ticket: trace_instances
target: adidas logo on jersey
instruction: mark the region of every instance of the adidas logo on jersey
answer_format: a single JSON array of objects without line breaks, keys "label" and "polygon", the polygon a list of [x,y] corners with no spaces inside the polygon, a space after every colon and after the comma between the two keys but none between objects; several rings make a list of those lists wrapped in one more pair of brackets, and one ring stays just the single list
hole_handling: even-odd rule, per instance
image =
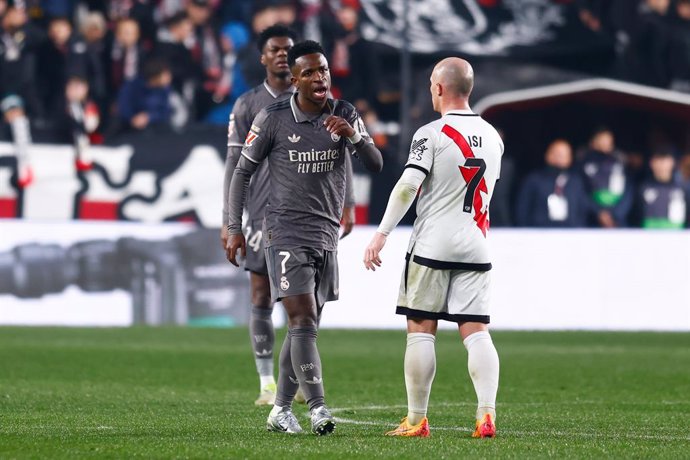
[{"label": "adidas logo on jersey", "polygon": [[293,143],[296,143],[300,141],[301,137],[293,133],[293,135],[289,136],[288,135],[288,140]]}]

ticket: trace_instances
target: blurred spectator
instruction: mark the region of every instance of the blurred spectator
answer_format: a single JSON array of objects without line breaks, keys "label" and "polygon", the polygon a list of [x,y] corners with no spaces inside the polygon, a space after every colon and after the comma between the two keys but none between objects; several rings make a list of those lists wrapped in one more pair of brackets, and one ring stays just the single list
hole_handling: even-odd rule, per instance
[{"label": "blurred spectator", "polygon": [[0,33],[0,95],[4,97],[12,95],[21,97],[23,110],[31,117],[42,117],[44,112],[40,99],[37,94],[36,69],[37,53],[39,48],[46,40],[46,35],[39,29],[28,23],[26,14],[23,10],[12,7],[7,8],[5,1],[0,1],[0,5],[5,6],[5,12],[2,18],[2,29]]},{"label": "blurred spectator", "polygon": [[68,75],[87,75],[87,46],[85,41],[73,31],[72,25],[68,19],[63,17],[51,18],[48,27],[48,34],[49,40],[40,48],[38,66],[39,86],[44,106],[52,112],[59,104],[64,92]]},{"label": "blurred spectator", "polygon": [[111,94],[115,94],[126,81],[132,80],[139,75],[140,69],[146,55],[140,41],[140,31],[139,24],[134,20],[125,18],[118,21],[115,28],[115,34],[108,53],[109,60],[108,87]]},{"label": "blurred spectator", "polygon": [[554,141],[548,146],[545,156],[546,168],[533,172],[526,177],[520,189],[516,204],[516,225],[526,227],[587,227],[589,200],[581,177],[571,170],[573,159],[572,148],[567,141],[559,139]]},{"label": "blurred spectator", "polygon": [[[111,0],[106,2],[107,16],[112,23],[116,23],[125,18],[129,18],[137,22],[140,28],[141,41],[146,49],[150,51],[157,39],[158,26],[155,18],[157,14],[156,8],[163,11],[168,0],[150,1],[152,0]],[[176,4],[173,11],[180,11],[181,5]],[[163,14],[159,17],[166,18],[172,14]]]},{"label": "blurred spectator", "polygon": [[106,55],[106,46],[105,39],[107,31],[107,27],[105,19],[100,12],[93,12],[86,15],[81,22],[80,29],[82,35],[86,43],[86,76],[88,81],[89,93],[98,105],[99,112],[103,113],[107,109],[108,93]]},{"label": "blurred spectator", "polygon": [[670,88],[679,91],[690,93],[690,0],[677,0],[671,24],[670,33],[669,53],[668,57]]},{"label": "blurred spectator", "polygon": [[188,46],[193,40],[193,25],[186,12],[180,11],[165,21],[163,28],[159,30],[157,43],[155,49],[155,54],[164,58],[169,64],[172,75],[172,86],[178,94],[180,94],[188,107],[192,108],[203,70],[194,61],[191,51]]},{"label": "blurred spectator", "polygon": [[58,139],[61,143],[68,143],[74,145],[76,154],[75,163],[77,171],[85,171],[91,169],[92,161],[89,151],[90,143],[90,135],[94,133],[98,127],[100,122],[98,107],[89,97],[89,82],[84,76],[74,75],[68,78],[60,110],[55,113],[53,118],[56,122]]},{"label": "blurred spectator", "polygon": [[643,0],[641,4],[630,35],[629,44],[621,58],[620,77],[644,84],[656,86],[667,86],[668,80],[668,74],[666,67],[668,40],[668,25],[667,20],[670,0]]},{"label": "blurred spectator", "polygon": [[7,2],[0,2],[0,8],[4,9],[0,39],[0,109],[3,114],[3,120],[9,128],[14,145],[17,164],[17,184],[21,189],[31,184],[33,177],[29,148],[31,143],[30,116],[43,116],[43,108],[37,95],[34,73],[37,49],[44,40],[44,35],[27,23],[27,18],[24,10],[13,7],[7,7]]},{"label": "blurred spectator", "polygon": [[232,70],[223,65],[224,53],[222,49],[218,32],[211,22],[211,6],[208,0],[189,0],[186,10],[194,28],[192,51],[193,60],[201,70],[202,76],[202,84],[196,93],[195,108],[196,117],[201,119],[212,109],[214,105],[223,102],[230,90],[230,76],[224,73]]},{"label": "blurred spectator", "polygon": [[626,176],[623,154],[615,149],[615,139],[613,133],[607,128],[601,128],[595,132],[590,141],[589,148],[582,161],[581,168],[585,182],[585,187],[591,199],[591,205],[595,212],[595,225],[605,228],[623,227],[627,225],[627,220],[632,204],[632,188]]},{"label": "blurred spectator", "polygon": [[344,0],[340,2],[340,8],[334,12],[334,16],[322,18],[322,43],[329,56],[329,61],[332,79],[332,89],[334,97],[352,101],[356,106],[358,101],[365,100],[371,105],[376,104],[380,76],[379,61],[376,55],[374,44],[362,38],[359,29],[359,12],[360,6],[358,0]]},{"label": "blurred spectator", "polygon": [[172,126],[171,121],[173,116],[172,91],[172,82],[173,78],[171,69],[167,61],[161,58],[151,58],[144,63],[142,70],[142,76],[130,81],[125,82],[118,96],[118,108],[120,119],[123,123],[125,129],[129,128],[140,131],[151,126],[161,127],[164,131]]},{"label": "blurred spectator", "polygon": [[683,154],[678,163],[678,169],[676,175],[679,182],[690,196],[690,152]]},{"label": "blurred spectator", "polygon": [[672,150],[667,148],[659,148],[654,151],[649,161],[649,166],[651,170],[651,178],[640,186],[635,205],[635,223],[639,226],[649,229],[677,229],[685,227],[688,219],[687,210],[687,193],[674,176],[675,161]]}]

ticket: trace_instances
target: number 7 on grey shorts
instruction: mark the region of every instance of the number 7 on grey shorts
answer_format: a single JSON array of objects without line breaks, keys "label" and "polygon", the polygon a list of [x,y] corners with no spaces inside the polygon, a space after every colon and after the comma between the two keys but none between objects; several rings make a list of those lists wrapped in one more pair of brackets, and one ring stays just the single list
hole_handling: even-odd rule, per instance
[{"label": "number 7 on grey shorts", "polygon": [[311,293],[315,295],[318,306],[322,306],[325,302],[337,300],[339,294],[337,252],[304,247],[299,247],[287,249],[271,246],[266,249],[266,259],[271,289],[271,294],[274,301],[278,301],[284,297]]}]

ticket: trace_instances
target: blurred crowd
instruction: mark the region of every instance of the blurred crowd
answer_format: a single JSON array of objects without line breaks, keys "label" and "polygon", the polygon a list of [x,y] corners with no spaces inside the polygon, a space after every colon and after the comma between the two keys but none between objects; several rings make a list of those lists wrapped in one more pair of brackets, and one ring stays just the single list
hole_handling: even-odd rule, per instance
[{"label": "blurred crowd", "polygon": [[[290,26],[302,37],[320,40],[329,55],[333,82],[332,95],[349,100],[359,108],[377,141],[385,147],[387,125],[379,122],[375,109],[378,102],[379,63],[374,49],[360,37],[358,28],[359,0],[319,1],[315,0],[0,0],[0,109],[3,113],[3,137],[14,142],[17,149],[19,187],[32,181],[27,151],[33,133],[39,132],[44,140],[84,145],[126,132],[148,130],[178,130],[197,122],[226,125],[234,102],[242,93],[262,82],[266,74],[254,41],[259,32],[278,22]],[[398,98],[384,95],[382,106],[395,106]],[[88,169],[88,158],[76,161]],[[367,69],[367,73],[353,72],[352,68]]]},{"label": "blurred crowd", "polygon": [[[128,132],[181,130],[190,124],[205,123],[226,126],[235,100],[266,77],[255,38],[262,30],[278,22],[293,27],[301,38],[321,41],[328,55],[332,76],[332,96],[352,101],[361,112],[369,130],[383,152],[397,152],[400,87],[397,56],[390,62],[391,51],[365,40],[360,34],[361,4],[356,0],[0,0],[0,109],[3,115],[0,136],[15,143],[17,155],[17,184],[22,188],[33,181],[27,148],[39,132],[49,142],[71,143],[77,148],[76,168],[89,169],[88,145]],[[613,133],[605,128],[596,133],[588,146],[574,149],[566,139],[557,139],[546,149],[546,168],[513,181],[515,186],[497,188],[497,216],[504,208],[510,219],[496,219],[498,225],[597,227],[654,226],[666,221],[687,226],[687,199],[690,180],[690,155],[682,156],[668,145],[658,144],[645,156],[616,150]],[[690,93],[690,0],[571,0],[579,7],[579,18],[587,28],[614,41],[616,57],[611,74],[616,78]],[[421,86],[426,100],[426,72]]]},{"label": "blurred crowd", "polygon": [[[226,125],[234,101],[239,95],[262,81],[266,76],[253,40],[259,32],[277,22],[292,26],[302,37],[320,40],[331,57],[334,96],[354,101],[362,111],[369,112],[376,101],[377,61],[373,48],[364,43],[357,31],[359,4],[357,0],[331,2],[278,0],[23,0],[0,0],[2,39],[0,43],[0,90],[5,114],[8,108],[20,108],[35,125],[58,129],[67,139],[71,136],[65,108],[76,97],[89,106],[89,114],[97,119],[96,130],[107,135],[131,129],[140,130],[153,125],[179,128],[190,122],[204,122]],[[74,84],[84,85],[85,92],[68,90]],[[355,73],[350,69],[367,67],[367,74]]]},{"label": "blurred crowd", "polygon": [[615,43],[616,57],[612,71],[614,77],[643,84],[667,88],[690,93],[690,0],[579,0],[579,17],[586,27],[599,34],[605,35]]},{"label": "blurred crowd", "polygon": [[616,147],[615,135],[609,128],[601,127],[594,132],[588,144],[575,150],[567,139],[554,139],[545,150],[543,168],[532,172],[523,179],[517,188],[514,205],[514,224],[523,227],[559,228],[617,228],[632,227],[654,229],[675,229],[686,228],[690,223],[688,209],[690,202],[690,152],[682,155],[670,145],[658,144],[645,156],[637,152],[624,152]]}]

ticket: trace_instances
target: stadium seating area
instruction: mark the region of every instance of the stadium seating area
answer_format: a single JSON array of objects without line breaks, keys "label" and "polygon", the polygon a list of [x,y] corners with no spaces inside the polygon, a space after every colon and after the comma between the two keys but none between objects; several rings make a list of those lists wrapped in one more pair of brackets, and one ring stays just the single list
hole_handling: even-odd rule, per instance
[{"label": "stadium seating area", "polygon": [[[474,101],[503,90],[509,82],[530,74],[529,86],[541,86],[567,74],[569,78],[604,77],[690,94],[690,0],[574,0],[557,2],[566,22],[560,27],[568,33],[552,43],[530,43],[523,37],[501,51],[468,47],[453,50],[440,44],[444,37],[438,34],[438,49],[427,43],[420,24],[443,20],[440,13],[413,10],[410,31],[413,52],[412,87],[403,88],[399,45],[386,34],[371,32],[382,24],[381,4],[364,0],[159,0],[155,1],[89,0],[0,0],[4,44],[0,64],[4,140],[12,141],[17,135],[7,115],[19,107],[28,117],[34,142],[78,144],[76,133],[86,133],[91,144],[99,144],[128,133],[149,132],[159,133],[182,132],[198,123],[225,126],[234,102],[243,92],[262,81],[264,74],[254,40],[257,33],[275,22],[290,24],[302,37],[320,40],[328,52],[333,80],[332,95],[352,101],[362,113],[372,135],[388,159],[389,169],[371,186],[371,218],[375,222],[384,210],[377,197],[387,192],[403,163],[409,131],[433,118],[426,96],[429,65],[441,54],[462,54],[477,64],[478,85]],[[690,193],[690,140],[664,132],[663,126],[643,145],[630,137],[630,126],[610,127],[619,144],[615,152],[625,167],[631,202],[616,226],[641,226],[642,186],[652,175],[647,164],[652,153],[663,148],[675,159],[674,183]],[[511,134],[510,127],[490,120],[508,132],[504,181],[493,201],[495,226],[535,225],[518,216],[520,191],[527,176],[541,167],[541,155],[556,137],[564,137],[576,150],[574,169],[582,171],[584,151],[590,149],[588,137],[560,131],[557,136],[541,131],[528,152],[517,147],[526,141]],[[493,20],[511,9],[510,2],[478,1],[490,29]],[[447,16],[468,17],[460,2],[446,2]],[[603,226],[595,210],[574,226]],[[531,7],[548,23],[549,1]],[[475,30],[468,26],[467,37],[490,43],[487,31],[474,37]],[[409,112],[401,119],[401,107],[406,91],[410,94]],[[492,65],[510,68],[515,77],[493,72]],[[596,121],[609,127],[612,121],[603,116]],[[524,21],[513,10],[515,27]],[[75,101],[82,105],[78,116],[72,110]],[[393,4],[387,13],[398,11]],[[687,211],[682,225],[687,226]]]}]

